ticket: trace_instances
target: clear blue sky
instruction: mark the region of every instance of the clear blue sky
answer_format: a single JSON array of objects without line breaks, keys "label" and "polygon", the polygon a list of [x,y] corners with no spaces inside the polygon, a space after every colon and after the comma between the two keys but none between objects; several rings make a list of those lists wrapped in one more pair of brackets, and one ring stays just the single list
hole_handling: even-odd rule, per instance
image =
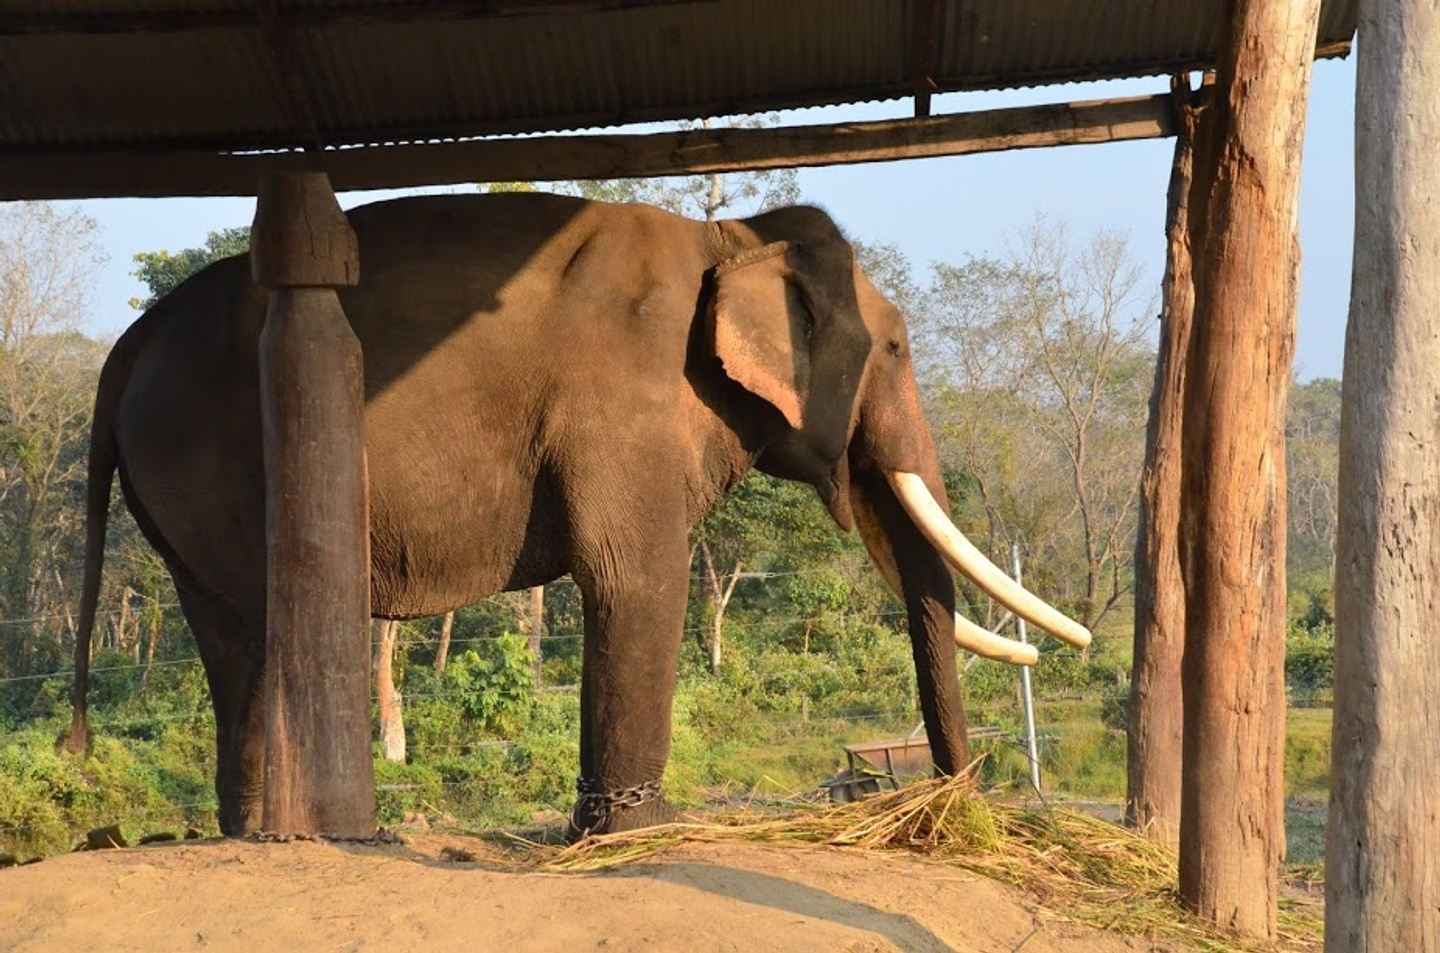
[{"label": "clear blue sky", "polygon": [[[1164,259],[1163,222],[1172,143],[1161,140],[1023,151],[964,157],[802,170],[799,180],[806,199],[823,205],[852,236],[895,243],[920,264],[1001,250],[1010,235],[1041,212],[1066,224],[1076,236],[1104,227],[1128,232],[1134,252],[1157,284]],[[1301,196],[1302,274],[1297,363],[1301,378],[1340,375],[1351,260],[1353,205],[1354,60],[1316,63],[1308,121]],[[93,200],[81,204],[100,224],[108,260],[98,283],[91,331],[114,335],[136,316],[126,302],[144,290],[130,274],[135,252],[164,248],[172,250],[199,244],[210,230],[249,222],[254,201],[246,199]],[[1161,92],[1169,88],[1165,78],[1073,85],[1000,93],[949,94],[936,99],[935,112]],[[908,114],[909,101],[798,111],[783,116],[786,123],[874,119]],[[369,200],[374,194],[352,193],[340,197],[346,207]]]}]

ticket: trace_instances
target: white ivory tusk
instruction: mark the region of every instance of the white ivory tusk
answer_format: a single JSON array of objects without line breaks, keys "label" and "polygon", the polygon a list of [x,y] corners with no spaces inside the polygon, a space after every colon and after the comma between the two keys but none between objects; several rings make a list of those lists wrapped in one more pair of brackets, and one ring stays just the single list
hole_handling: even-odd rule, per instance
[{"label": "white ivory tusk", "polygon": [[953,567],[970,579],[985,593],[1026,621],[1075,646],[1083,648],[1091,643],[1091,633],[1084,626],[1066,616],[1025,589],[981,553],[948,518],[918,474],[892,470],[886,474],[900,502],[915,524]]},{"label": "white ivory tusk", "polygon": [[[1038,652],[1035,646],[1004,637],[979,626],[956,611],[954,615],[954,639],[957,646],[978,656],[1017,665],[1034,665],[1038,660]],[[870,535],[862,533],[862,539],[882,577],[903,604],[904,598],[896,565],[882,538],[878,537],[872,542]]]},{"label": "white ivory tusk", "polygon": [[954,639],[958,646],[981,657],[1017,665],[1030,666],[1038,662],[1038,651],[1035,646],[995,634],[956,612]]}]

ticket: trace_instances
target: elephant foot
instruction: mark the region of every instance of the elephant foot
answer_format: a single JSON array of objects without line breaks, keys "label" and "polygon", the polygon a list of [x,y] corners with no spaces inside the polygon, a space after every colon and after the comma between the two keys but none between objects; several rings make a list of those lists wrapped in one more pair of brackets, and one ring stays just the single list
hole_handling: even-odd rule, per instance
[{"label": "elephant foot", "polygon": [[571,816],[568,837],[573,841],[592,835],[615,833],[672,823],[678,818],[678,811],[661,795],[659,780],[611,792],[601,792],[585,779],[581,779],[579,786],[580,793]]},{"label": "elephant foot", "polygon": [[239,805],[222,805],[218,819],[222,835],[234,838],[245,837],[262,829],[262,820],[263,804],[258,796],[241,802]]},{"label": "elephant foot", "polygon": [[679,816],[677,809],[661,796],[648,803],[632,808],[620,808],[610,815],[608,823],[603,833],[613,833],[661,825],[675,822]]}]

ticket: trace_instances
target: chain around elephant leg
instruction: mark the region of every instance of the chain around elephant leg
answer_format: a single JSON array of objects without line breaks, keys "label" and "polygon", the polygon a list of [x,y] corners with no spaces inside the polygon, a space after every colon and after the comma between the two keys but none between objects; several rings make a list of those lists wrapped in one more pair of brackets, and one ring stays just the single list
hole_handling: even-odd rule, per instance
[{"label": "chain around elephant leg", "polygon": [[[577,779],[577,799],[570,820],[570,835],[572,839],[578,839],[592,833],[611,830],[611,821],[617,815],[628,815],[631,821],[644,820],[630,826],[639,827],[674,820],[674,809],[662,798],[661,781],[657,779],[611,791],[601,791],[597,781],[582,776]],[[643,812],[635,810],[646,805],[655,805]]]},{"label": "chain around elephant leg", "polygon": [[585,598],[586,627],[581,698],[582,735],[579,795],[572,818],[574,832],[605,833],[654,825],[674,820],[676,811],[661,796],[660,783],[668,758],[671,739],[671,711],[684,618],[688,576],[688,549],[683,525],[677,517],[675,525],[643,534],[649,545],[632,559],[618,558],[605,561],[602,573],[577,573]]}]

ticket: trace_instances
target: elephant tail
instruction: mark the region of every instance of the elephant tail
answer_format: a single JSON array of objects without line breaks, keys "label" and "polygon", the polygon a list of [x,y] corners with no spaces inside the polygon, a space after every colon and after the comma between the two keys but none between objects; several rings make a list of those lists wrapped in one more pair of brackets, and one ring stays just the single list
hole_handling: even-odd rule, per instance
[{"label": "elephant tail", "polygon": [[134,335],[127,332],[115,346],[101,371],[95,402],[88,459],[83,578],[78,626],[75,637],[71,727],[62,742],[64,750],[79,755],[87,750],[90,740],[87,722],[87,695],[91,642],[100,591],[112,482],[119,461],[114,427],[117,408],[133,363]]}]

